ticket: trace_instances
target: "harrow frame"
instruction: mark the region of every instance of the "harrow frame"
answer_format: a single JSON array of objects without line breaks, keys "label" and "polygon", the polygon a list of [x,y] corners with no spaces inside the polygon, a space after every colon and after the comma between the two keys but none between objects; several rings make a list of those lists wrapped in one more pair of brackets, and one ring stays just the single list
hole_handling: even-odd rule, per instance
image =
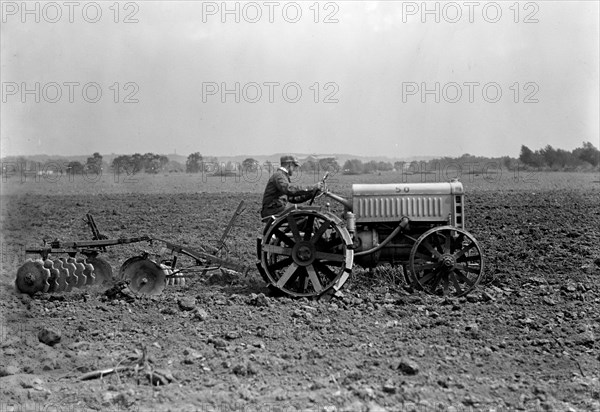
[{"label": "harrow frame", "polygon": [[[195,272],[201,272],[203,276],[210,271],[228,269],[246,275],[250,267],[233,261],[222,255],[226,249],[226,240],[237,218],[244,210],[244,201],[241,201],[220,238],[216,246],[198,247],[194,248],[178,244],[161,238],[145,235],[134,237],[109,238],[100,232],[92,215],[88,213],[84,220],[92,231],[92,240],[61,241],[57,239],[50,242],[45,241],[42,247],[29,247],[25,249],[25,254],[37,254],[42,258],[37,260],[29,259],[18,269],[15,284],[18,291],[32,295],[38,292],[54,292],[69,291],[73,288],[94,284],[94,266],[97,265],[104,283],[113,283],[112,269],[109,263],[98,255],[106,251],[107,247],[145,242],[152,246],[157,242],[164,244],[160,253],[152,253],[145,250],[140,254],[126,260],[120,268],[118,281],[127,280],[133,292],[140,294],[158,295],[167,284],[181,285],[185,284],[185,279],[193,276],[183,273]],[[179,255],[191,258],[194,263],[191,267],[177,268]],[[49,258],[53,255],[67,255],[69,258]],[[87,271],[84,279],[80,279],[84,271],[83,266]],[[76,260],[77,255],[86,256]]]}]

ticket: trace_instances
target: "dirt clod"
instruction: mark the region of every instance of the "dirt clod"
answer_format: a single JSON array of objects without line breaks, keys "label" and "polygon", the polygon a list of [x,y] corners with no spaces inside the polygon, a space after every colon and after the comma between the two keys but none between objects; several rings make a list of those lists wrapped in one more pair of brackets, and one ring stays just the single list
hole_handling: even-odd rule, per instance
[{"label": "dirt clod", "polygon": [[20,371],[18,367],[13,365],[9,365],[7,366],[1,366],[0,369],[0,377],[8,376],[17,374]]},{"label": "dirt clod", "polygon": [[180,310],[185,311],[193,311],[196,306],[196,299],[192,297],[184,297],[178,301],[178,303]]},{"label": "dirt clod", "polygon": [[193,319],[200,321],[205,321],[207,320],[209,316],[208,314],[204,309],[200,308],[195,308],[193,312]]},{"label": "dirt clod", "polygon": [[418,364],[412,360],[408,358],[402,358],[397,361],[395,368],[396,369],[407,375],[415,375],[419,373],[419,369],[420,369]]},{"label": "dirt clod", "polygon": [[264,295],[266,294],[262,293],[256,294],[252,293],[249,297],[248,302],[251,306],[252,305],[259,307],[268,307],[269,305],[269,298]]},{"label": "dirt clod", "polygon": [[208,343],[212,344],[216,349],[223,349],[227,348],[228,345],[226,341],[222,339],[216,338],[210,338],[208,341]]},{"label": "dirt clod", "polygon": [[382,390],[386,393],[392,394],[396,393],[397,389],[395,384],[390,380],[389,380],[385,382],[382,388]]},{"label": "dirt clod", "polygon": [[38,340],[43,343],[49,346],[53,346],[61,341],[61,335],[60,331],[53,329],[48,328],[44,328],[38,332]]}]

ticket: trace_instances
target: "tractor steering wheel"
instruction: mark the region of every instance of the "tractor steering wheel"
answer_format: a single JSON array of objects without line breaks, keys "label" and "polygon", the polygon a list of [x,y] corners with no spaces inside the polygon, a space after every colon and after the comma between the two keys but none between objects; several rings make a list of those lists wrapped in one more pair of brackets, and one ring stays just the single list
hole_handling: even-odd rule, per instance
[{"label": "tractor steering wheel", "polygon": [[[312,205],[314,201],[317,197],[319,190],[318,188],[315,188],[313,192],[313,194],[310,200],[309,205]],[[328,178],[329,172],[326,172],[321,181],[321,184],[322,182],[324,186],[327,178]],[[325,192],[323,189],[323,193]]]}]

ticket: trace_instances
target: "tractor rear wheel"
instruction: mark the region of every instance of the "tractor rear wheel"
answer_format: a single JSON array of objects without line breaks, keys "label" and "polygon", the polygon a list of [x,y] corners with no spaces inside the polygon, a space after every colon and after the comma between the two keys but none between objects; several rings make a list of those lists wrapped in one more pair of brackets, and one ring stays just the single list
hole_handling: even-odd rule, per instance
[{"label": "tractor rear wheel", "polygon": [[271,287],[293,297],[316,297],[332,290],[338,291],[349,277],[353,262],[353,252],[350,248],[352,241],[341,219],[328,212],[299,209],[278,218],[268,227],[258,247],[258,256],[260,260],[257,266]]}]

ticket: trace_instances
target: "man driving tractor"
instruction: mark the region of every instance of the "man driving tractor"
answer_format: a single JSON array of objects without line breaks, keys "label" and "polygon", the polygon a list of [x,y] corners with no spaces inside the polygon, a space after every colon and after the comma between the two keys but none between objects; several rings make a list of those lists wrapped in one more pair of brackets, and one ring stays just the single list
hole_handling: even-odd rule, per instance
[{"label": "man driving tractor", "polygon": [[262,205],[261,216],[263,218],[273,215],[278,215],[287,209],[293,207],[288,205],[288,202],[296,204],[305,202],[311,199],[316,191],[322,190],[323,186],[322,181],[313,185],[302,188],[297,186],[291,185],[291,177],[296,170],[298,170],[300,165],[297,158],[291,155],[285,155],[280,158],[280,166],[269,179],[264,192]]}]

